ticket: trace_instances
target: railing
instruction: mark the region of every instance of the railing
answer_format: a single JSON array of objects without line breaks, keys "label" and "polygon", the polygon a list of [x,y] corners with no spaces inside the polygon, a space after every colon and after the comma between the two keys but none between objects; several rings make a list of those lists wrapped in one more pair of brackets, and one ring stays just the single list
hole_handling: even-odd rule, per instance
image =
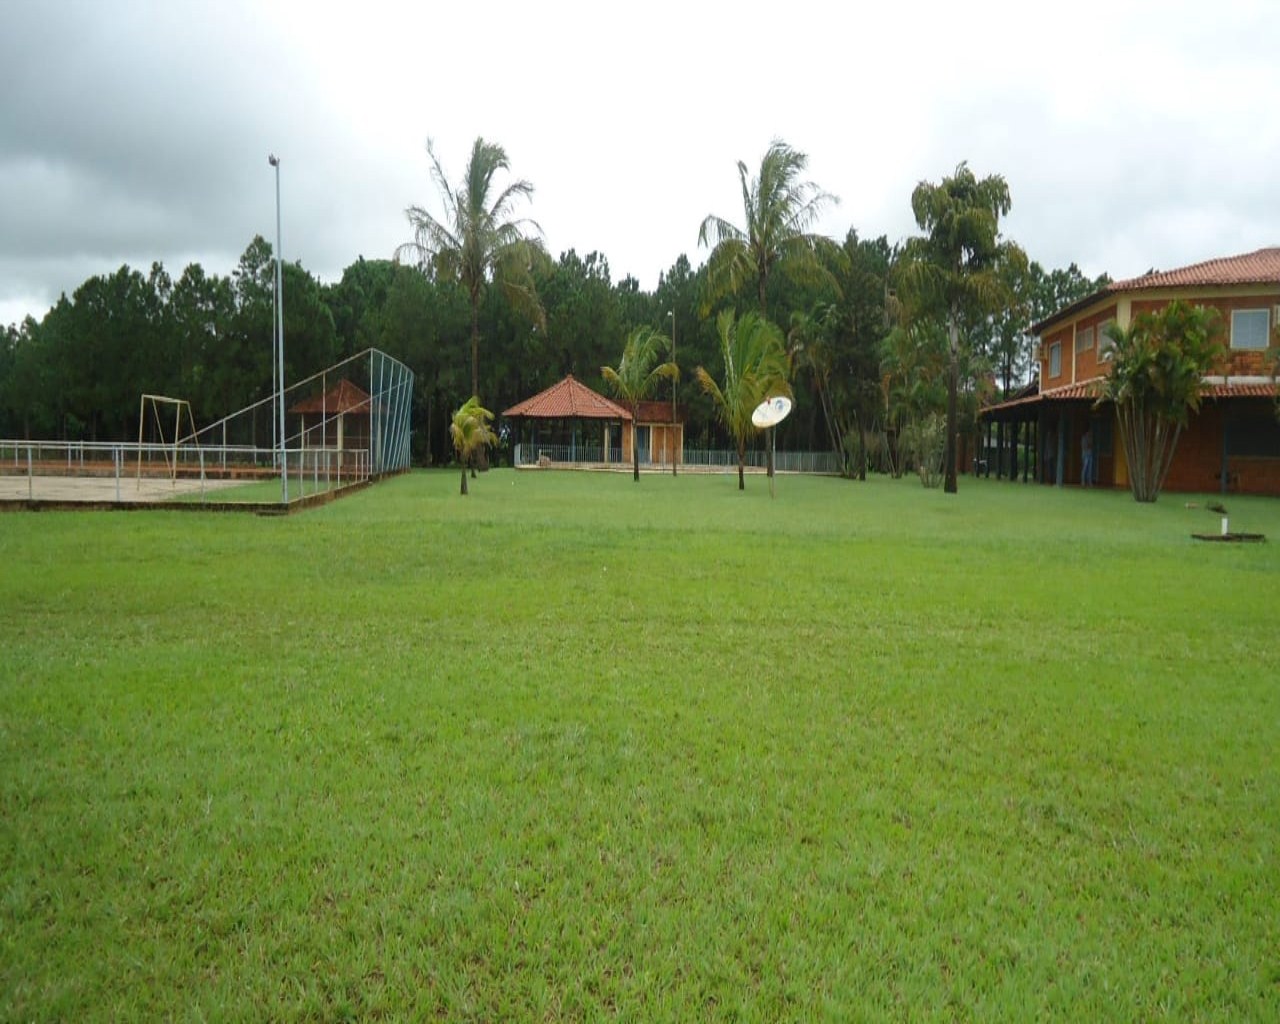
[{"label": "railing", "polygon": [[[528,444],[515,444],[513,455],[515,466],[609,464],[624,468],[630,465],[630,460],[623,461],[621,448],[610,448],[606,454],[600,444],[572,445]],[[841,458],[837,452],[797,452],[777,451],[775,455],[775,468],[781,472],[837,474],[841,471]],[[738,467],[737,453],[731,450],[699,449],[685,448],[682,453],[680,465],[695,468],[720,468],[728,471]],[[655,460],[648,451],[641,450],[640,464],[645,468],[671,467],[660,449]],[[767,452],[754,450],[747,452],[743,463],[749,468],[764,468],[767,464]]]},{"label": "railing", "polygon": [[[0,440],[0,500],[124,502],[180,500],[213,503],[284,503],[284,489],[278,449],[245,446],[205,446],[120,442]],[[367,481],[370,475],[370,452],[366,449],[316,448],[290,448],[284,451],[290,500]]]}]

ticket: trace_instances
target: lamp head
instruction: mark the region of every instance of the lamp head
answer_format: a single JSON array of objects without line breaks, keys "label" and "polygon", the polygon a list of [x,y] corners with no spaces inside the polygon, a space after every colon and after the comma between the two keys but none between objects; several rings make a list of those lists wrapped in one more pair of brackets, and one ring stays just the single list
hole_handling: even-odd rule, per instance
[{"label": "lamp head", "polygon": [[279,158],[272,154],[268,158],[269,164],[274,167],[278,167],[280,163]]}]

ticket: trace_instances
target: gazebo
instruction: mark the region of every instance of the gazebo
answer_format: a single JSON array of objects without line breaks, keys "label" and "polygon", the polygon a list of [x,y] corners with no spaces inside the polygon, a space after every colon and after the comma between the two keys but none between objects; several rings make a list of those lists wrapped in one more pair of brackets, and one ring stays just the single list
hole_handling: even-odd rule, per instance
[{"label": "gazebo", "polygon": [[[515,465],[561,462],[579,463],[586,462],[606,463],[623,461],[624,425],[632,421],[629,411],[583,384],[571,374],[549,388],[505,410],[502,415],[513,423]],[[615,436],[619,447],[612,447]]]},{"label": "gazebo", "polygon": [[289,408],[288,413],[301,417],[299,434],[303,448],[368,449],[370,445],[371,398],[369,394],[345,378],[335,386],[324,392],[299,401]]}]

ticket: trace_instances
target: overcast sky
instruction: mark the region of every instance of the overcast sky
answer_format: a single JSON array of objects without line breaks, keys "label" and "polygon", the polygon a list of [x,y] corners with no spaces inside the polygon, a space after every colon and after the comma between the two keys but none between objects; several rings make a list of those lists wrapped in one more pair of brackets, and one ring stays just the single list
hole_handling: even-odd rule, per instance
[{"label": "overcast sky", "polygon": [[810,155],[809,177],[841,200],[819,227],[828,234],[911,235],[910,192],[921,179],[938,181],[966,159],[977,174],[1004,174],[1014,203],[1003,232],[1049,269],[1076,261],[1086,273],[1122,277],[1280,244],[1280,4],[1276,0],[890,3],[731,3],[406,3],[72,2],[0,0],[0,324],[36,316],[91,275],[161,261],[175,278],[189,261],[228,274],[255,233],[275,239],[275,191],[268,153],[281,156],[284,255],[331,282],[357,257],[386,258],[409,235],[403,208],[414,202],[438,210],[425,147],[428,136],[455,181],[477,134],[506,146],[514,173],[536,186],[528,213],[542,225],[550,252],[600,250],[617,280],[629,272],[648,290],[683,251],[698,265],[697,229],[708,212],[742,223],[736,161],[755,167],[774,136]]}]

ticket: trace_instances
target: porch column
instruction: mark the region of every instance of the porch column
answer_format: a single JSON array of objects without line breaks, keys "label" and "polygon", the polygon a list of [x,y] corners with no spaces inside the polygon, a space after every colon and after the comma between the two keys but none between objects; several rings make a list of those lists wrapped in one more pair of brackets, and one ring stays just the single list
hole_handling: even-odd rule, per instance
[{"label": "porch column", "polygon": [[1061,487],[1064,483],[1067,419],[1065,413],[1060,413],[1057,432],[1056,473],[1055,485]]},{"label": "porch column", "polygon": [[1230,418],[1224,409],[1222,416],[1222,441],[1220,483],[1220,493],[1225,496],[1228,492],[1229,478],[1229,449],[1228,438]]}]

